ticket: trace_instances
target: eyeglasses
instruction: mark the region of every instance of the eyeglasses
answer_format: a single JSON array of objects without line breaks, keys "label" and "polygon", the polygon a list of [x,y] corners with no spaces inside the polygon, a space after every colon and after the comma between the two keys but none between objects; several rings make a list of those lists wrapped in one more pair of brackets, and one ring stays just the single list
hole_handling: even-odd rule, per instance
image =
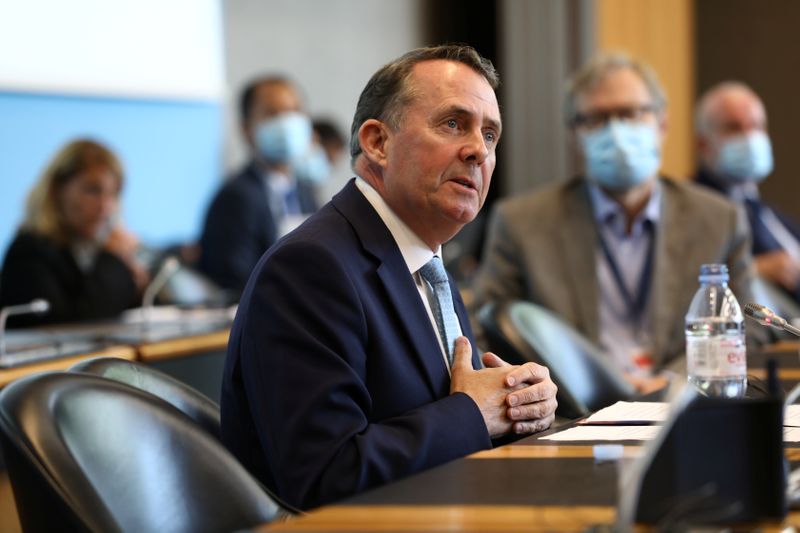
[{"label": "eyeglasses", "polygon": [[595,129],[603,127],[609,123],[613,118],[625,122],[642,122],[648,115],[657,111],[656,107],[651,104],[646,104],[637,106],[623,107],[607,110],[584,113],[577,113],[572,122],[573,127],[580,127],[588,129]]}]

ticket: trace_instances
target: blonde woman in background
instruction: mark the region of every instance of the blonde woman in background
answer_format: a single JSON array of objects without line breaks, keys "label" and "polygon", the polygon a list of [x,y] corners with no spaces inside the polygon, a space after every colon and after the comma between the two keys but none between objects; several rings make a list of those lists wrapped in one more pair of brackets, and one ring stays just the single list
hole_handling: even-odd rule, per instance
[{"label": "blonde woman in background", "polygon": [[0,277],[0,306],[26,303],[36,298],[44,298],[50,302],[50,312],[40,316],[21,316],[9,324],[15,326],[109,318],[128,308],[136,306],[149,276],[134,256],[138,241],[118,223],[119,199],[124,179],[120,162],[108,148],[94,141],[82,139],[70,142],[57,153],[29,194],[24,221],[5,256]]}]

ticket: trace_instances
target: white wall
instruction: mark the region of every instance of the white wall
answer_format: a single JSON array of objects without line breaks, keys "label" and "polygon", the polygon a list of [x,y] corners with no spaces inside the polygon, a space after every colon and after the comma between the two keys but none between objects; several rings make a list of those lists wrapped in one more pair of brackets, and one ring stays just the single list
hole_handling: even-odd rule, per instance
[{"label": "white wall", "polygon": [[0,88],[9,91],[120,97],[190,100],[216,100],[220,92],[222,65],[219,0],[115,0],[112,4],[105,0],[25,0],[0,0]]},{"label": "white wall", "polygon": [[[379,67],[410,49],[423,45],[422,28],[422,0],[225,0],[223,17],[225,26],[227,88],[225,164],[228,170],[233,170],[247,158],[239,130],[236,106],[239,92],[244,84],[255,76],[266,73],[284,74],[296,81],[305,93],[307,106],[312,115],[327,115],[348,135],[357,98],[369,78]],[[326,189],[326,197],[336,192],[351,175],[349,157],[345,158],[335,170],[335,178]]]},{"label": "white wall", "polygon": [[122,196],[124,223],[146,244],[158,246],[195,239],[209,196],[216,190],[221,169],[221,98],[223,83],[221,0],[4,0],[0,0],[0,183],[0,258],[21,221],[26,194],[56,151],[68,141],[87,136],[109,145],[125,166],[126,184]]}]

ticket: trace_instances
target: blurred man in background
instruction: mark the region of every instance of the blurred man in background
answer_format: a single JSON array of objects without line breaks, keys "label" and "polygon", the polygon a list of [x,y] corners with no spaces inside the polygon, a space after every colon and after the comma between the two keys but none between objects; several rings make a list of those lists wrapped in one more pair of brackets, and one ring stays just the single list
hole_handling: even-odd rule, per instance
[{"label": "blurred man in background", "polygon": [[767,131],[767,115],[762,101],[751,88],[741,82],[723,82],[709,89],[701,98],[696,111],[696,128],[698,155],[700,167],[696,177],[697,182],[721,192],[746,208],[752,236],[752,251],[758,275],[782,288],[800,303],[800,225],[760,200],[758,186],[773,170],[772,146]]},{"label": "blurred man in background", "polygon": [[294,167],[308,155],[312,140],[312,128],[310,119],[303,111],[302,99],[297,88],[288,79],[275,76],[257,79],[246,87],[240,99],[240,116],[244,136],[252,158],[241,171],[225,183],[212,201],[207,213],[201,236],[199,268],[221,287],[240,293],[260,256],[280,237],[295,227],[318,207],[312,182],[297,179]]},{"label": "blurred man in background", "polygon": [[694,294],[701,263],[727,263],[732,287],[740,301],[748,301],[750,287],[748,225],[732,203],[699,187],[660,176],[661,148],[667,125],[666,97],[652,69],[621,54],[598,56],[573,75],[565,101],[568,123],[582,154],[584,175],[538,191],[508,199],[497,205],[490,220],[484,260],[475,282],[475,311],[488,301],[529,300],[550,310],[600,346],[613,364],[643,393],[664,386],[672,373],[660,371],[669,365],[680,369],[684,347],[684,316]]}]

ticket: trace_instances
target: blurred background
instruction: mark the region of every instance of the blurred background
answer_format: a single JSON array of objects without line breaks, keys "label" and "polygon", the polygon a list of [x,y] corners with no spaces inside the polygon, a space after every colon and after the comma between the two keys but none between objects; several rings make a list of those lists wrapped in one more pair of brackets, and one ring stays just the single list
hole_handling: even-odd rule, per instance
[{"label": "blurred background", "polygon": [[[120,155],[128,175],[122,201],[125,224],[146,243],[157,247],[196,241],[208,202],[224,178],[247,159],[235,111],[238,94],[244,82],[262,73],[283,73],[301,86],[311,116],[330,118],[342,131],[348,132],[357,97],[370,75],[383,64],[413,47],[450,41],[468,42],[497,64],[503,81],[499,94],[505,127],[490,200],[573,175],[576,165],[560,112],[564,77],[597,50],[624,50],[652,64],[668,91],[669,129],[663,171],[679,179],[694,173],[692,106],[698,94],[721,79],[742,79],[763,97],[768,111],[776,163],[774,175],[761,187],[764,198],[800,218],[794,174],[800,166],[800,151],[794,149],[795,99],[800,44],[795,35],[800,16],[800,3],[793,0],[409,0],[31,0],[0,0],[0,253],[4,252],[22,217],[25,195],[56,149],[74,137],[89,136],[105,143]],[[349,161],[342,157],[322,191],[324,201],[350,178]]]}]

